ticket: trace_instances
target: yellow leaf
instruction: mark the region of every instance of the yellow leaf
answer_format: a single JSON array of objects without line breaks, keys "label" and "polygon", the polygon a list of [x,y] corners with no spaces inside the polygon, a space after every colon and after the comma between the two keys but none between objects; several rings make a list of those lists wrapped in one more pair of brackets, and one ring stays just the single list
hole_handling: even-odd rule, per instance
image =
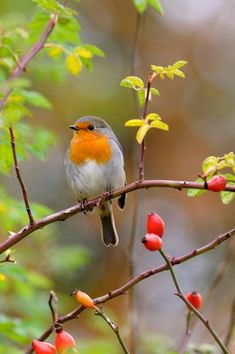
[{"label": "yellow leaf", "polygon": [[6,279],[5,275],[4,275],[0,273],[0,281],[4,281]]},{"label": "yellow leaf", "polygon": [[71,74],[75,75],[79,74],[82,68],[82,64],[80,59],[79,56],[78,56],[74,54],[69,54],[66,59],[66,64],[68,69]]},{"label": "yellow leaf", "polygon": [[169,129],[169,128],[168,124],[165,123],[159,120],[155,120],[151,122],[150,127],[152,128],[156,128],[166,131],[170,130]]},{"label": "yellow leaf", "polygon": [[53,46],[55,47],[51,47],[49,50],[48,55],[52,57],[55,57],[61,55],[61,54],[63,50],[62,48],[58,46]]},{"label": "yellow leaf", "polygon": [[148,114],[146,118],[149,120],[161,120],[162,118],[156,113],[151,113],[149,114]]},{"label": "yellow leaf", "polygon": [[138,126],[136,127],[141,126],[143,126],[145,124],[144,120],[138,119],[134,119],[130,120],[127,120],[129,121],[125,122],[125,126],[129,127],[134,126]]},{"label": "yellow leaf", "polygon": [[143,141],[148,131],[151,127],[149,124],[145,124],[139,128],[137,132],[136,138],[138,143],[141,144]]},{"label": "yellow leaf", "polygon": [[84,58],[92,58],[93,56],[92,52],[89,50],[83,47],[76,47],[74,52],[75,54]]}]

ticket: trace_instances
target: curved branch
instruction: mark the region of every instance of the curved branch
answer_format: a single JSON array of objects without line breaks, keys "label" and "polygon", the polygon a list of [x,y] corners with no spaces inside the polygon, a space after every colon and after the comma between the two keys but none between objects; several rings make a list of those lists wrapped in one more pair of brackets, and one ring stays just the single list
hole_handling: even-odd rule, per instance
[{"label": "curved branch", "polygon": [[[136,181],[129,184],[122,188],[116,190],[111,193],[105,193],[90,200],[85,203],[85,208],[90,208],[98,205],[102,202],[116,198],[124,193],[128,193],[140,189],[146,189],[156,187],[162,188],[185,189],[205,189],[204,183],[192,182],[184,181],[162,180],[146,180],[142,181]],[[23,238],[37,230],[57,221],[63,221],[82,211],[84,208],[79,202],[79,204],[47,216],[34,222],[34,224],[25,226],[24,228],[17,232],[13,234],[7,239],[0,244],[0,254],[2,253],[23,239]],[[235,192],[235,185],[228,185],[224,190]]]},{"label": "curved branch", "polygon": [[[134,277],[126,283],[120,287],[104,295],[94,299],[93,300],[96,305],[104,303],[116,297],[124,294],[131,288],[143,280],[153,275],[164,271],[170,269],[166,263],[155,268],[149,269],[145,271]],[[201,247],[202,248],[195,249],[188,253],[179,257],[173,257],[170,261],[173,266],[183,263],[195,257],[205,253],[215,248],[230,238],[235,235],[235,228],[234,228],[223,234],[222,234],[215,238],[209,243]],[[63,316],[59,317],[58,320],[59,323],[64,323],[77,318],[79,314],[85,310],[85,307],[79,305],[77,308]],[[37,340],[43,341],[48,338],[53,331],[53,326],[51,325]],[[32,348],[31,346],[26,350],[25,354],[32,354]]]}]

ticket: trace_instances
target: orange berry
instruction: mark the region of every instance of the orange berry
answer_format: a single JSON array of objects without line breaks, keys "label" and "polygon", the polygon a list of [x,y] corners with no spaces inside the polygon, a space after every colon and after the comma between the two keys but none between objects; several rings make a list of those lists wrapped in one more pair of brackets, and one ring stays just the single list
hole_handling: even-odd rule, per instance
[{"label": "orange berry", "polygon": [[84,292],[83,292],[79,290],[80,291],[78,291],[74,294],[76,298],[76,299],[82,306],[90,308],[94,308],[95,306],[95,305],[93,301],[89,295]]},{"label": "orange berry", "polygon": [[193,291],[191,292],[186,295],[186,299],[197,309],[199,309],[201,307],[202,303],[202,299],[201,294],[196,291]]},{"label": "orange berry", "polygon": [[51,344],[46,342],[42,342],[35,339],[34,341],[33,339],[32,346],[34,350],[35,350],[36,354],[56,354],[56,348]]}]

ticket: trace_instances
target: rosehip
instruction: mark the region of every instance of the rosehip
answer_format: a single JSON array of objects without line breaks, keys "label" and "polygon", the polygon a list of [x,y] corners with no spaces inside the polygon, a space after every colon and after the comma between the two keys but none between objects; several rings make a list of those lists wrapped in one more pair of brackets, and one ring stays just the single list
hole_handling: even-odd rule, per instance
[{"label": "rosehip", "polygon": [[76,298],[76,299],[82,306],[90,308],[94,308],[95,306],[95,305],[93,301],[89,295],[84,292],[83,292],[79,290],[80,291],[76,291],[74,294]]},{"label": "rosehip", "polygon": [[162,237],[165,229],[165,224],[162,218],[156,213],[149,213],[147,217],[147,232],[151,234],[152,233],[157,235],[161,237]]},{"label": "rosehip", "polygon": [[62,329],[62,330],[56,333],[55,344],[56,349],[58,352],[60,354],[66,353],[67,350],[71,348],[74,348],[76,345],[75,341],[72,335]]},{"label": "rosehip", "polygon": [[142,238],[142,242],[147,250],[154,251],[158,251],[162,246],[162,240],[158,235],[150,233],[148,233]]},{"label": "rosehip", "polygon": [[191,292],[186,295],[186,299],[197,309],[199,309],[201,307],[202,303],[202,298],[200,294],[196,291],[193,291]]},{"label": "rosehip", "polygon": [[33,339],[32,346],[34,350],[35,350],[36,354],[56,354],[56,348],[51,344],[46,342],[42,342],[35,339],[34,341]]},{"label": "rosehip", "polygon": [[227,183],[226,177],[222,175],[216,175],[218,176],[214,176],[207,182],[208,190],[210,190],[215,192],[219,192],[224,190],[226,186],[226,181]]}]

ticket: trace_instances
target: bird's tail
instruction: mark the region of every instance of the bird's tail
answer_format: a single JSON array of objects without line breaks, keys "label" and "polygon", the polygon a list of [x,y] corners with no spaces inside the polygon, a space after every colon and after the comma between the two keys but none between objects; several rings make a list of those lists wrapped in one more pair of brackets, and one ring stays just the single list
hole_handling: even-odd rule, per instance
[{"label": "bird's tail", "polygon": [[107,247],[111,245],[116,246],[117,245],[119,241],[114,220],[113,212],[111,204],[109,200],[108,202],[104,202],[100,207],[99,209],[100,213],[101,227],[101,236],[104,243]]}]

